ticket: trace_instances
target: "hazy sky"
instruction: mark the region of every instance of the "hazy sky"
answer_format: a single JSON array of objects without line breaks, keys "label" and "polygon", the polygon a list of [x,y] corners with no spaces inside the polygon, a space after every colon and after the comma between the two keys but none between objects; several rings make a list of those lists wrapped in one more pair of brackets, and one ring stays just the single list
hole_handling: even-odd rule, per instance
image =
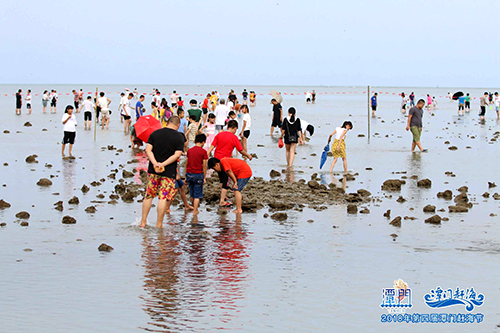
[{"label": "hazy sky", "polygon": [[135,84],[241,84],[264,85],[344,85],[492,87],[500,86],[499,36],[500,26],[500,1],[432,0],[395,1],[385,0],[318,1],[264,0],[242,1],[207,0],[147,1],[46,1],[24,0],[23,2],[9,1],[2,4],[4,14],[0,23],[2,46],[0,57],[3,69],[0,83],[94,83]]}]

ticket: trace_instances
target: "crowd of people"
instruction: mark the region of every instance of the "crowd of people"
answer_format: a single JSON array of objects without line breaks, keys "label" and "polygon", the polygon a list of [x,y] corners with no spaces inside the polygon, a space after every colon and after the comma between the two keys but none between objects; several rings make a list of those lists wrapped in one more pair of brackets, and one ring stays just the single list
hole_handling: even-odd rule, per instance
[{"label": "crowd of people", "polygon": [[[217,91],[209,92],[202,101],[191,99],[186,107],[181,96],[174,90],[167,100],[158,89],[153,89],[150,105],[150,116],[158,120],[161,129],[154,131],[147,140],[145,150],[149,162],[146,194],[143,203],[141,226],[145,226],[153,198],[158,197],[157,214],[157,226],[161,228],[164,215],[170,211],[170,205],[177,192],[181,195],[186,210],[192,210],[197,215],[208,168],[217,172],[220,183],[220,207],[234,206],[227,198],[228,191],[233,189],[235,202],[235,213],[242,213],[242,192],[253,173],[247,162],[253,158],[248,152],[248,140],[251,134],[252,122],[249,108],[256,105],[256,92],[244,89],[240,95],[242,100],[232,89],[224,99]],[[65,149],[68,144],[71,157],[76,135],[76,113],[83,112],[85,129],[90,131],[94,115],[103,130],[108,129],[112,112],[110,106],[112,102],[104,92],[84,98],[84,92],[73,90],[74,104],[66,107],[62,118],[63,130],[62,155],[65,156]],[[278,144],[280,148],[285,147],[286,166],[293,167],[297,146],[305,144],[314,133],[314,126],[298,116],[295,107],[288,108],[286,117],[281,106],[282,95],[278,92],[276,97],[271,99],[272,109],[270,136],[274,138],[276,127],[279,134]],[[134,148],[145,144],[136,134],[132,118],[137,121],[146,114],[145,96],[126,89],[121,95],[118,110],[125,134],[129,135]],[[402,92],[402,113],[409,112],[406,130],[412,133],[412,153],[417,147],[422,152],[426,152],[421,143],[423,109],[434,110],[437,104],[434,97],[427,94],[427,98],[416,101],[413,91],[408,97]],[[329,170],[331,174],[338,160],[342,158],[344,170],[347,174],[346,138],[353,125],[351,121],[346,121],[329,135],[328,144],[334,139],[330,149],[334,159]],[[480,100],[481,116],[483,120],[487,105],[495,104],[498,118],[500,101],[498,93],[493,96],[486,92]],[[50,102],[51,113],[56,113],[58,97],[56,90],[44,91],[42,97],[43,113]],[[16,114],[20,114],[24,100],[29,114],[32,108],[32,95],[30,89],[24,97],[20,88],[16,95]],[[185,180],[189,189],[191,203],[187,200],[184,183],[181,178],[178,162],[182,158],[186,158]],[[470,94],[458,98],[459,114],[470,110]],[[378,106],[378,93],[374,93],[369,102],[374,116]],[[316,92],[306,92],[306,103],[316,103]],[[241,155],[242,159],[233,158],[234,149]]]}]

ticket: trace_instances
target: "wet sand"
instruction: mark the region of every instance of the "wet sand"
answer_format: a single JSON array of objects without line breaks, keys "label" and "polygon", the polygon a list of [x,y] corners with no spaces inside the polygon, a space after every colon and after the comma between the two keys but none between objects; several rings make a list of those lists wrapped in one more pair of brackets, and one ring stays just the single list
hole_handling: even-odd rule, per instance
[{"label": "wet sand", "polygon": [[[381,288],[389,288],[398,277],[408,282],[414,293],[413,312],[433,312],[421,301],[424,294],[436,287],[473,287],[487,297],[480,311],[486,318],[477,330],[492,331],[500,321],[496,310],[500,293],[493,285],[498,272],[500,245],[497,240],[500,190],[487,182],[500,184],[496,170],[500,160],[496,139],[500,126],[489,109],[486,124],[477,123],[478,100],[472,103],[473,111],[464,117],[456,117],[456,104],[441,99],[433,116],[425,111],[422,143],[429,153],[410,153],[411,135],[404,130],[406,119],[399,113],[399,97],[380,96],[377,117],[372,119],[370,144],[367,140],[365,96],[362,88],[324,88],[325,91],[358,91],[357,95],[318,96],[318,104],[310,105],[294,95],[285,98],[284,109],[295,105],[298,116],[317,126],[314,135],[306,146],[298,148],[294,172],[285,172],[285,154],[268,135],[271,109],[267,97],[258,96],[258,106],[251,109],[253,124],[248,150],[259,157],[250,162],[255,177],[244,193],[245,213],[239,218],[216,207],[216,182],[208,182],[206,199],[197,218],[177,204],[162,230],[137,228],[141,206],[141,170],[147,166],[144,152],[131,150],[115,111],[109,131],[98,129],[95,144],[92,131],[83,131],[83,114],[77,114],[78,127],[73,159],[61,159],[60,152],[62,109],[73,100],[72,96],[61,96],[57,115],[41,114],[41,104],[30,115],[14,116],[13,101],[0,96],[0,105],[5,118],[0,139],[3,156],[1,198],[12,206],[0,205],[0,236],[3,246],[0,275],[3,293],[1,323],[6,330],[27,329],[46,332],[81,331],[135,331],[142,329],[165,331],[212,331],[216,329],[236,329],[250,331],[329,330],[399,331],[400,325],[380,323]],[[345,120],[352,120],[354,128],[347,138],[349,177],[343,178],[339,162],[333,175],[327,174],[331,158],[320,172],[319,157],[330,133]],[[432,331],[466,331],[468,326],[425,326]],[[463,213],[450,212],[450,206],[468,209]],[[424,221],[438,214],[441,223]],[[114,248],[109,251],[97,250],[104,243]],[[382,189],[385,180],[399,180]],[[150,213],[149,224],[154,225],[154,211]],[[308,88],[281,88],[299,92]],[[390,225],[399,216],[401,226]],[[190,87],[186,92],[197,92],[200,88]],[[445,312],[455,312],[461,309],[451,308]],[[410,331],[420,328],[405,326]],[[390,209],[390,217],[383,216]]]}]

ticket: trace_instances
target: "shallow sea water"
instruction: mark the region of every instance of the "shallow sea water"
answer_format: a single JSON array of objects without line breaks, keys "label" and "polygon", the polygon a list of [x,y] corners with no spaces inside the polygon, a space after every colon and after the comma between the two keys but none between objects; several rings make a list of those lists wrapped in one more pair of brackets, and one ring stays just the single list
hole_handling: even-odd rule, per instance
[{"label": "shallow sea water", "polygon": [[[42,114],[40,98],[35,95],[33,115],[14,116],[14,93],[19,86],[0,85],[0,111],[4,116],[0,136],[2,156],[0,197],[13,205],[0,211],[0,220],[8,224],[0,229],[1,254],[0,259],[0,326],[4,332],[130,332],[138,331],[179,332],[229,330],[251,332],[329,332],[423,330],[449,332],[466,331],[491,332],[500,324],[499,303],[500,292],[495,283],[499,274],[500,230],[498,217],[500,201],[481,197],[484,192],[494,193],[500,190],[488,188],[488,181],[500,184],[497,168],[500,162],[498,143],[490,140],[500,128],[493,111],[488,109],[485,125],[477,122],[478,100],[472,102],[472,113],[457,118],[456,105],[443,98],[448,89],[411,88],[418,95],[432,93],[438,97],[438,107],[433,116],[425,112],[422,142],[428,153],[410,153],[411,135],[405,131],[406,118],[399,112],[399,91],[411,92],[410,88],[375,88],[380,93],[377,117],[371,119],[371,138],[357,136],[367,133],[366,87],[315,88],[319,94],[315,105],[305,104],[303,95],[310,87],[234,87],[238,93],[244,88],[258,92],[257,107],[251,109],[252,123],[249,151],[259,156],[250,163],[255,175],[269,179],[270,169],[282,170],[286,165],[284,153],[269,136],[271,109],[268,93],[272,88],[285,93],[284,109],[295,105],[298,117],[315,125],[316,132],[307,145],[298,149],[293,173],[282,177],[283,181],[307,180],[317,171],[325,184],[333,182],[351,192],[361,188],[369,190],[377,200],[360,206],[369,208],[370,214],[347,215],[346,205],[336,205],[320,212],[307,208],[302,212],[290,211],[288,220],[281,223],[263,217],[267,209],[250,214],[220,216],[203,205],[198,218],[175,207],[162,229],[138,229],[141,202],[108,204],[109,195],[118,182],[107,178],[111,170],[123,165],[129,171],[146,165],[143,152],[132,152],[115,111],[109,131],[97,130],[97,141],[93,142],[93,131],[83,131],[83,114],[77,114],[79,123],[73,161],[60,159],[61,121],[64,106],[72,103],[72,95],[61,95],[57,115]],[[464,308],[456,306],[438,310],[428,308],[423,301],[424,294],[435,288],[473,288],[486,296],[484,305],[473,311],[485,314],[482,324],[432,324],[380,323],[382,288],[390,288],[399,277],[408,283],[413,293],[413,307],[408,313],[465,313]],[[351,173],[359,173],[354,181],[343,182],[339,163],[333,176],[327,173],[331,160],[319,171],[319,157],[330,133],[345,120],[352,120],[354,128],[347,138],[348,167]],[[450,189],[455,193],[462,184],[469,187],[469,198],[475,205],[467,214],[447,213],[450,202],[436,197],[437,192]],[[179,91],[186,100],[214,89],[225,92],[231,87],[159,86],[162,92]],[[450,219],[437,226],[423,223],[431,214],[421,212],[428,203],[447,210],[437,214]],[[408,176],[400,193],[383,192],[380,188],[385,179],[396,179]],[[392,209],[391,217],[412,215],[416,220],[403,220],[401,228],[392,227],[382,213]],[[122,86],[104,86],[116,109]],[[31,214],[28,227],[21,227],[15,214],[23,209]],[[410,175],[432,179],[431,189],[420,189]],[[106,177],[104,184],[82,194],[81,185]],[[37,187],[36,181],[54,174],[53,185],[47,188]],[[111,253],[99,253],[96,248],[103,242],[115,247]],[[24,91],[31,88],[36,94],[51,86],[21,85]],[[76,225],[62,225],[61,220],[67,214],[77,219]],[[37,153],[39,164],[26,164],[25,157]],[[62,85],[53,88],[65,93],[81,86]],[[124,150],[122,154],[100,148],[111,144]],[[52,209],[58,200],[64,201],[64,212]],[[81,200],[78,206],[66,202],[75,195]],[[83,210],[93,204],[98,211],[91,215]],[[483,90],[469,89],[470,94],[479,98]],[[150,92],[153,86],[139,86],[139,91]],[[141,160],[140,164],[127,164],[133,157]],[[395,202],[399,195],[408,200],[404,203]],[[448,150],[447,140],[459,150]],[[82,86],[87,91],[96,91],[94,86]],[[154,224],[154,208],[148,221]],[[452,170],[456,177],[444,175]],[[22,126],[29,120],[33,127]],[[95,198],[102,193],[106,199]]]}]

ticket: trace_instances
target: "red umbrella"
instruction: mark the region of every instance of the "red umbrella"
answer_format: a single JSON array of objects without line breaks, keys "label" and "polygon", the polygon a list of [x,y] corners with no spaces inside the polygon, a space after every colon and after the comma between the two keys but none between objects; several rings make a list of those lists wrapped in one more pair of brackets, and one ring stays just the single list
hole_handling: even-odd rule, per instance
[{"label": "red umbrella", "polygon": [[145,142],[147,142],[149,138],[150,134],[157,130],[162,128],[160,121],[156,119],[152,116],[150,115],[146,115],[148,116],[141,116],[134,125],[136,136],[138,138]]}]

